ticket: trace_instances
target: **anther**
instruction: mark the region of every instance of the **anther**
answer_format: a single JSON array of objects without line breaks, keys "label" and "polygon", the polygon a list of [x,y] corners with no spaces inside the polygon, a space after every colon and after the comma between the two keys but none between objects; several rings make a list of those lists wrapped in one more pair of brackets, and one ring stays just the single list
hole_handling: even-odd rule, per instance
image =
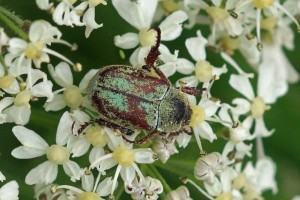
[{"label": "anther", "polygon": [[239,122],[238,121],[234,121],[232,125],[232,128],[237,128],[239,126]]},{"label": "anther", "polygon": [[51,193],[54,193],[52,194],[56,193],[57,189],[57,186],[56,185],[52,185],[50,189]]},{"label": "anther", "polygon": [[207,154],[207,152],[205,151],[201,151],[200,153],[200,157],[206,156]]},{"label": "anther", "polygon": [[180,177],[179,179],[183,184],[187,184],[188,182],[188,178],[186,177]]},{"label": "anther", "polygon": [[238,14],[233,11],[229,11],[230,16],[234,18],[235,19],[239,18],[238,17]]},{"label": "anther", "polygon": [[257,49],[261,52],[263,48],[263,44],[259,42],[257,45]]},{"label": "anther", "polygon": [[74,43],[74,44],[71,45],[71,51],[76,51],[78,49],[78,45]]},{"label": "anther", "polygon": [[158,160],[159,159],[157,154],[155,153],[154,152],[152,156],[153,160]]},{"label": "anther", "polygon": [[87,168],[84,172],[85,175],[91,175],[91,171],[88,169]]},{"label": "anther", "polygon": [[79,63],[77,63],[73,65],[73,70],[77,72],[81,72],[82,70],[82,65]]},{"label": "anther", "polygon": [[249,33],[247,33],[246,36],[247,39],[250,40],[254,39],[255,36],[253,34]]}]

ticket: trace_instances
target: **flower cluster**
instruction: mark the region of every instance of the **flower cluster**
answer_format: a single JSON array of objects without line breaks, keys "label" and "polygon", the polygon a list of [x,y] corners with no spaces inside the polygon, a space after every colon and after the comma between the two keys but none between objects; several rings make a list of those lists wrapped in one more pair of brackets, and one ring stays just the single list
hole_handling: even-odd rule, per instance
[{"label": "flower cluster", "polygon": [[[12,132],[21,145],[12,150],[11,155],[18,159],[31,159],[44,156],[45,161],[29,171],[25,178],[25,183],[35,186],[35,199],[84,200],[116,199],[125,191],[133,200],[154,200],[161,197],[169,200],[192,199],[187,186],[195,187],[205,198],[220,200],[228,199],[241,200],[263,199],[264,192],[270,190],[275,194],[279,191],[275,180],[276,164],[264,152],[263,139],[271,136],[275,131],[273,127],[265,126],[265,112],[272,112],[271,107],[281,97],[287,93],[289,84],[299,82],[299,74],[289,61],[283,49],[294,50],[294,32],[292,28],[295,23],[299,31],[299,25],[296,16],[300,16],[300,0],[287,0],[282,3],[277,0],[114,0],[110,2],[103,0],[63,0],[59,1],[35,0],[39,9],[49,11],[56,25],[75,26],[85,26],[85,37],[89,37],[92,31],[103,26],[95,21],[96,6],[111,4],[119,16],[130,25],[135,32],[119,33],[111,43],[116,48],[132,51],[128,61],[134,69],[133,73],[137,76],[137,71],[143,71],[143,78],[147,76],[165,83],[167,78],[177,79],[164,94],[163,99],[173,89],[182,95],[187,108],[181,105],[182,115],[189,113],[187,124],[178,116],[171,116],[167,126],[173,126],[179,117],[181,126],[177,131],[163,132],[160,124],[164,115],[170,114],[169,107],[162,106],[151,112],[149,106],[140,106],[147,112],[158,116],[146,116],[147,120],[157,124],[150,130],[132,129],[134,125],[126,123],[120,124],[117,114],[110,118],[99,110],[91,93],[100,83],[94,80],[98,78],[98,69],[89,69],[77,85],[73,73],[82,71],[82,66],[52,48],[52,44],[62,44],[76,51],[78,46],[65,41],[60,30],[49,22],[41,19],[30,22],[24,21],[0,6],[0,19],[8,25],[17,34],[12,36],[0,26],[0,124],[13,123]],[[55,142],[49,142],[44,139],[44,134],[26,126],[30,122],[32,110],[37,106],[34,101],[43,101],[41,111],[63,113],[56,128]],[[194,170],[192,174],[179,174],[183,183],[188,185],[172,189],[157,168],[166,165],[185,168],[185,162],[172,164],[173,155],[180,154],[190,147],[198,150],[192,154],[195,158],[191,165]],[[228,102],[222,101],[223,96],[214,97],[214,82],[227,77],[229,87],[241,95]],[[19,187],[16,181],[11,181],[0,187],[0,199],[18,199]],[[184,39],[184,49],[171,51],[168,45],[178,38]],[[119,97],[105,96],[110,103],[122,107],[128,107]],[[208,55],[210,50],[217,54],[223,64],[214,63]],[[133,88],[126,88],[131,80],[115,80],[120,86],[131,92]],[[242,55],[249,65],[240,67],[239,60],[234,59],[236,54]],[[208,146],[216,141],[223,144],[221,149],[212,150]],[[184,38],[183,31],[191,32],[192,37]],[[57,178],[66,175],[65,183],[61,183]],[[6,177],[0,172],[0,182],[6,181]],[[256,146],[256,161],[251,157]],[[190,57],[181,57],[186,49]],[[112,91],[117,95],[118,89]],[[74,182],[81,182],[81,186]]]}]

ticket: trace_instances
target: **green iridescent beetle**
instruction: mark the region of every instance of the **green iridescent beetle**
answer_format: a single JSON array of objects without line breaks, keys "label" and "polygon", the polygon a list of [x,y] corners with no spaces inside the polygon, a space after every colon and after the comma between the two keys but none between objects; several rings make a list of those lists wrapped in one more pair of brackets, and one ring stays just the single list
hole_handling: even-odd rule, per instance
[{"label": "green iridescent beetle", "polygon": [[[112,65],[101,68],[91,80],[88,87],[88,94],[93,106],[99,111],[99,118],[86,123],[78,131],[79,135],[85,128],[91,124],[97,124],[121,131],[125,140],[131,143],[140,144],[147,141],[151,138],[158,134],[167,134],[171,133],[175,134],[183,131],[183,127],[189,125],[192,114],[192,111],[185,93],[193,95],[201,95],[204,90],[199,90],[193,87],[185,87],[175,88],[158,68],[154,64],[160,54],[158,49],[160,42],[160,29],[157,27],[153,28],[157,31],[157,40],[155,46],[152,47],[148,55],[145,59],[146,64],[141,68],[131,66],[117,65]],[[135,130],[141,130],[147,134],[145,137],[132,141],[126,138],[126,135],[132,134]]]}]

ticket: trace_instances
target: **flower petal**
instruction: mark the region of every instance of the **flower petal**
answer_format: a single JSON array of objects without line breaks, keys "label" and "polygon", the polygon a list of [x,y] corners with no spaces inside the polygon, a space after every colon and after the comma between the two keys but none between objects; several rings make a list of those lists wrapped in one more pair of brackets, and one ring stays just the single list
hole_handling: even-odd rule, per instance
[{"label": "flower petal", "polygon": [[56,179],[58,171],[58,166],[55,164],[49,161],[46,161],[34,168],[29,172],[25,178],[25,180],[26,184],[31,185],[43,183],[44,184],[49,184],[53,182]]},{"label": "flower petal", "polygon": [[240,75],[232,74],[230,77],[229,83],[235,90],[239,92],[247,98],[247,99],[252,100],[254,99],[254,94],[252,86],[249,80],[249,78],[244,75]]},{"label": "flower petal", "polygon": [[198,30],[197,33],[197,37],[188,38],[185,42],[185,45],[188,50],[188,51],[192,58],[196,61],[205,60],[206,58],[206,54],[205,47],[207,43],[208,42],[206,38],[203,37],[200,30]]},{"label": "flower petal", "polygon": [[21,159],[28,159],[38,157],[43,155],[47,152],[46,151],[45,149],[29,147],[25,146],[21,146],[14,149],[11,154],[16,158]]},{"label": "flower petal", "polygon": [[75,182],[76,180],[80,180],[80,179],[82,175],[81,169],[79,165],[76,162],[72,161],[69,160],[69,161],[64,164],[63,163],[63,168],[66,174],[71,177],[71,181]]},{"label": "flower petal", "polygon": [[158,2],[157,0],[145,0],[141,1],[121,0],[112,0],[112,3],[121,17],[126,21],[137,29],[139,30],[143,28],[149,28],[151,25],[152,21]]},{"label": "flower petal", "polygon": [[139,39],[137,34],[129,32],[122,35],[118,35],[114,37],[114,44],[118,47],[122,48],[123,49],[131,49],[135,47],[139,44]]},{"label": "flower petal", "polygon": [[145,148],[141,149],[134,149],[135,155],[135,162],[140,163],[148,163],[146,164],[153,163],[155,160],[153,158],[155,154],[154,153],[150,148],[145,149]]},{"label": "flower petal", "polygon": [[161,30],[161,40],[164,41],[170,41],[175,39],[179,37],[183,29],[182,27],[182,23],[186,20],[188,19],[188,17],[186,13],[180,10],[175,12],[174,12],[167,17],[159,26]]},{"label": "flower petal", "polygon": [[45,150],[49,147],[48,145],[43,138],[33,131],[26,128],[22,126],[14,126],[12,130],[14,134],[21,143],[23,145],[26,147],[30,147],[39,149],[43,149]]},{"label": "flower petal", "polygon": [[0,192],[0,199],[7,200],[18,200],[19,198],[18,199],[19,191],[19,187],[16,181],[11,181],[7,183],[1,187]]}]

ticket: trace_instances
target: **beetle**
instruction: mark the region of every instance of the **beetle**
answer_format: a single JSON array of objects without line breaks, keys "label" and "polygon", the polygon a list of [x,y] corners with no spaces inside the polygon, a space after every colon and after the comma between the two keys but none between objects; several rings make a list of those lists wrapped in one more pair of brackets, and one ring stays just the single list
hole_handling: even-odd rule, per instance
[{"label": "beetle", "polygon": [[[89,100],[99,113],[99,118],[86,123],[82,125],[78,132],[81,133],[88,126],[93,123],[105,126],[120,131],[125,141],[136,144],[144,143],[158,134],[176,134],[184,130],[184,127],[189,125],[192,114],[192,110],[185,93],[193,95],[201,95],[204,89],[200,90],[193,87],[182,86],[176,89],[155,64],[157,59],[160,54],[159,50],[160,40],[160,28],[154,27],[157,33],[156,40],[156,44],[152,46],[145,60],[145,65],[141,68],[123,65],[112,65],[101,68],[93,77],[90,81],[87,90]],[[134,141],[129,140],[126,136],[133,134],[134,130],[141,130],[147,134],[145,137]]]}]

